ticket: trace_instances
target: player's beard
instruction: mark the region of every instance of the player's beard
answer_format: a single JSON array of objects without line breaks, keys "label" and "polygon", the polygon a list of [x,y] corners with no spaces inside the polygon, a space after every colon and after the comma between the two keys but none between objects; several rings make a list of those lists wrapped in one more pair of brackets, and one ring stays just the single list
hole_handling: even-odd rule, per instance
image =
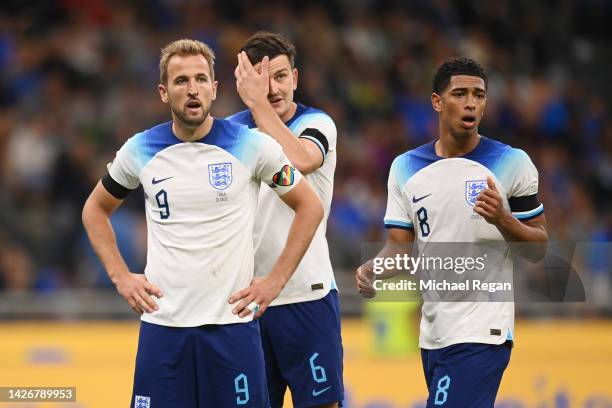
[{"label": "player's beard", "polygon": [[186,114],[185,110],[186,108],[181,109],[178,107],[171,101],[171,109],[174,115],[183,126],[194,129],[197,128],[205,121],[209,114],[210,106],[201,105],[202,114],[196,117],[190,117]]},{"label": "player's beard", "polygon": [[460,141],[464,141],[468,140],[471,136],[478,133],[477,129],[474,130],[460,129],[457,131],[452,132],[452,134],[455,140]]}]

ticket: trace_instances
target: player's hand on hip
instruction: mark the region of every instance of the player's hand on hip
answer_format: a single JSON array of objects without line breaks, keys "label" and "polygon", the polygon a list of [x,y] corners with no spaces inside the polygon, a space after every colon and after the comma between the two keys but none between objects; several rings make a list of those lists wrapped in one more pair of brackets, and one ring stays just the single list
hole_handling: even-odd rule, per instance
[{"label": "player's hand on hip", "polygon": [[257,277],[253,279],[249,287],[231,295],[229,299],[230,304],[236,304],[231,311],[235,314],[237,314],[241,317],[245,317],[254,312],[254,318],[257,319],[264,313],[268,306],[280,293],[282,289],[282,284],[276,281],[273,277],[266,276],[264,277]]},{"label": "player's hand on hip", "polygon": [[497,226],[506,215],[507,211],[503,206],[503,200],[499,193],[492,177],[488,176],[487,179],[487,188],[481,191],[481,192],[477,198],[474,208],[475,212],[480,215],[489,223]]},{"label": "player's hand on hip", "polygon": [[258,103],[268,103],[269,83],[269,58],[265,56],[257,69],[255,69],[248,58],[247,53],[243,51],[237,55],[238,60],[238,64],[235,70],[236,83],[237,91],[245,105],[251,109]]},{"label": "player's hand on hip", "polygon": [[163,295],[161,290],[149,282],[144,274],[136,274],[128,272],[116,281],[117,290],[126,300],[132,309],[138,314],[147,313],[151,313],[159,309],[157,304],[152,297],[153,295],[160,299]]},{"label": "player's hand on hip", "polygon": [[361,296],[368,299],[375,297],[376,293],[376,290],[373,285],[374,275],[372,269],[365,264],[359,267],[358,267],[355,273],[356,286]]}]

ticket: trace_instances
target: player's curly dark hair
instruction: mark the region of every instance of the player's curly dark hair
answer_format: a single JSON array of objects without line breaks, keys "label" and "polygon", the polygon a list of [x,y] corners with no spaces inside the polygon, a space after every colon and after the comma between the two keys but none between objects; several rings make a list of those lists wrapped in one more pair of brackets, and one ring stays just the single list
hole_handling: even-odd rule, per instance
[{"label": "player's curly dark hair", "polygon": [[460,57],[458,58],[454,58],[444,61],[438,68],[433,79],[433,92],[439,94],[443,92],[449,84],[452,76],[457,75],[463,75],[476,76],[482,78],[485,83],[485,87],[487,87],[488,79],[484,68],[474,60],[466,57]]},{"label": "player's curly dark hair", "polygon": [[295,47],[286,37],[281,34],[264,31],[258,31],[246,41],[240,51],[245,51],[251,63],[254,64],[261,62],[261,61],[265,55],[272,59],[280,55],[286,55],[288,58],[291,66],[293,69],[295,63],[296,51]]}]

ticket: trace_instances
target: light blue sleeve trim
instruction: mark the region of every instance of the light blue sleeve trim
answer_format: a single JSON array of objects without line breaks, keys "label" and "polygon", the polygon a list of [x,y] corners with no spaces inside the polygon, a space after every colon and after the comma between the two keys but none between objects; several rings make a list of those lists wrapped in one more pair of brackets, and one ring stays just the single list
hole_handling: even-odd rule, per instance
[{"label": "light blue sleeve trim", "polygon": [[543,213],[544,211],[544,207],[541,203],[538,207],[532,210],[523,212],[513,212],[512,215],[516,218],[520,220],[522,219],[526,219],[535,217]]},{"label": "light blue sleeve trim", "polygon": [[413,224],[408,222],[393,220],[384,220],[385,227],[388,228],[395,228],[412,229],[414,228]]}]

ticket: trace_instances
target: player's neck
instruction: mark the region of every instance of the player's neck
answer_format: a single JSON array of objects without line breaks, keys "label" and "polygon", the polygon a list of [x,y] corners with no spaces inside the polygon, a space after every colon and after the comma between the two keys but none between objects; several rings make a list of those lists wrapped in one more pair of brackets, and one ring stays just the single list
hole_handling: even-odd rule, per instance
[{"label": "player's neck", "polygon": [[198,127],[194,128],[187,126],[183,123],[177,117],[173,117],[172,129],[177,138],[184,142],[193,142],[201,139],[207,135],[210,131],[212,127],[213,121],[213,117],[209,114],[203,122]]},{"label": "player's neck", "polygon": [[434,146],[436,155],[441,157],[448,158],[459,157],[464,156],[474,150],[480,141],[480,135],[476,132],[466,137],[455,137],[450,134],[441,134],[439,139]]},{"label": "player's neck", "polygon": [[295,114],[297,110],[297,105],[295,102],[291,102],[291,104],[289,109],[282,117],[281,115],[281,120],[285,123],[292,119]]}]

